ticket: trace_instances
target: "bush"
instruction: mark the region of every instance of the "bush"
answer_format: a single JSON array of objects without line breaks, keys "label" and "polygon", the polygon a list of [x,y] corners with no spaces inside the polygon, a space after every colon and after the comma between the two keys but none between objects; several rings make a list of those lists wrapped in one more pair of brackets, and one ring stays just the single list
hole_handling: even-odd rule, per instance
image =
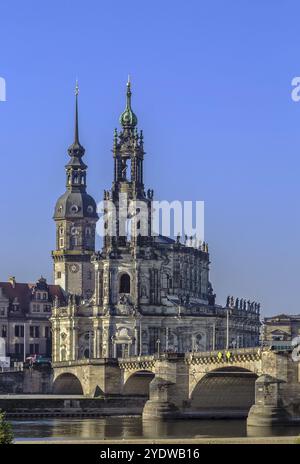
[{"label": "bush", "polygon": [[6,421],[5,413],[0,410],[0,444],[11,444],[13,440],[13,434],[11,426],[11,424]]}]

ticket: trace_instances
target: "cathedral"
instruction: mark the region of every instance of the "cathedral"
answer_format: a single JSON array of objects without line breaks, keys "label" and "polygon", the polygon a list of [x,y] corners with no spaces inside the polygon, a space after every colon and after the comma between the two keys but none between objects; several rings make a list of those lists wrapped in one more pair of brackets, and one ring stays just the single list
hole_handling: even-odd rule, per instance
[{"label": "cathedral", "polygon": [[152,233],[152,215],[153,190],[144,188],[144,143],[143,132],[137,129],[138,120],[132,109],[131,96],[131,83],[127,82],[126,107],[120,118],[121,130],[115,130],[113,144],[113,178],[111,190],[104,190],[104,201],[113,204],[118,218],[121,206],[120,197],[124,197],[128,203],[137,202],[146,213],[146,233],[142,233],[140,221],[134,219],[135,214],[129,213],[126,219],[130,221],[130,234],[117,219],[115,233],[111,234],[108,224],[104,223],[105,232],[102,251],[95,251],[96,226],[98,218],[96,202],[87,192],[87,166],[83,160],[86,151],[79,141],[78,114],[78,87],[76,90],[74,143],[68,148],[69,160],[66,166],[66,191],[56,202],[54,216],[56,227],[56,249],[52,252],[55,284],[63,288],[67,296],[66,304],[56,297],[51,317],[53,361],[58,362],[85,359],[116,358],[172,352],[179,353],[257,346],[259,342],[260,322],[260,304],[229,296],[224,306],[216,304],[213,289],[209,279],[210,258],[207,243],[191,243],[185,238],[172,238]]}]

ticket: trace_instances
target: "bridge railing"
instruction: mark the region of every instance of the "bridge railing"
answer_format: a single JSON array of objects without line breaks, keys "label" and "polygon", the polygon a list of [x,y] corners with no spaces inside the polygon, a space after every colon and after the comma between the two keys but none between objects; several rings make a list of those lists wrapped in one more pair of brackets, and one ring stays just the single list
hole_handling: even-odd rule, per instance
[{"label": "bridge railing", "polygon": [[244,355],[259,354],[261,351],[269,349],[267,348],[254,347],[254,348],[228,349],[229,350],[223,349],[211,351],[192,352],[186,353],[164,353],[149,355],[136,356],[132,356],[124,358],[118,358],[118,363],[139,362],[143,362],[159,360],[168,360],[173,361],[180,359],[203,358],[211,357],[212,358],[218,357],[218,355],[226,356],[229,352],[231,356],[238,355]]},{"label": "bridge railing", "polygon": [[256,354],[262,351],[266,351],[268,349],[259,347],[252,347],[254,348],[250,348],[228,349],[222,349],[211,351],[191,352],[186,354],[187,357],[193,356],[194,357],[213,357],[218,356],[219,353],[223,354],[230,353],[233,355],[254,354]]}]

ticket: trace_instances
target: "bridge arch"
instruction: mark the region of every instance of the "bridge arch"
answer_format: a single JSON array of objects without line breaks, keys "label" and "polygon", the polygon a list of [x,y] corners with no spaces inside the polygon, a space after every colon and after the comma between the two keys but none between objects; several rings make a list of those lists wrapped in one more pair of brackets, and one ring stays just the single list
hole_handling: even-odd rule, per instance
[{"label": "bridge arch", "polygon": [[53,392],[54,394],[69,395],[82,395],[84,394],[82,385],[80,381],[77,376],[71,373],[63,373],[59,375],[58,375],[54,381],[53,386]]},{"label": "bridge arch", "polygon": [[123,395],[134,395],[145,396],[149,397],[149,385],[152,380],[155,376],[153,372],[149,370],[139,370],[130,374],[126,379],[123,386]]},{"label": "bridge arch", "polygon": [[206,411],[218,411],[235,410],[238,412],[246,414],[255,401],[255,382],[257,378],[257,374],[250,370],[236,366],[224,366],[205,373],[195,385],[190,395],[191,406],[193,410]]}]

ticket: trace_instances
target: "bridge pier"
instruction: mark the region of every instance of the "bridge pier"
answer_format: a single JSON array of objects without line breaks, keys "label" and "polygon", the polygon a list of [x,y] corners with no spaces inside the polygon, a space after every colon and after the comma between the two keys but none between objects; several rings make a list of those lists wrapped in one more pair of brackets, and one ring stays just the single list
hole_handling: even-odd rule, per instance
[{"label": "bridge pier", "polygon": [[268,375],[262,375],[256,380],[255,389],[255,404],[250,409],[247,420],[247,426],[262,427],[270,427],[276,425],[286,425],[291,423],[291,417],[287,410],[283,405],[281,388],[284,381]]},{"label": "bridge pier", "polygon": [[144,406],[143,415],[143,419],[159,419],[176,418],[181,417],[183,408],[185,403],[189,397],[189,367],[185,360],[185,356],[178,354],[166,354],[163,358],[158,360],[155,367],[155,377],[151,382],[149,388],[150,397]]},{"label": "bridge pier", "polygon": [[150,399],[146,403],[144,407],[142,416],[144,421],[146,418],[147,420],[160,419],[174,418],[179,416],[179,410],[171,400],[172,398],[172,389],[173,383],[159,377],[155,377],[151,382],[149,387],[150,393]]}]

